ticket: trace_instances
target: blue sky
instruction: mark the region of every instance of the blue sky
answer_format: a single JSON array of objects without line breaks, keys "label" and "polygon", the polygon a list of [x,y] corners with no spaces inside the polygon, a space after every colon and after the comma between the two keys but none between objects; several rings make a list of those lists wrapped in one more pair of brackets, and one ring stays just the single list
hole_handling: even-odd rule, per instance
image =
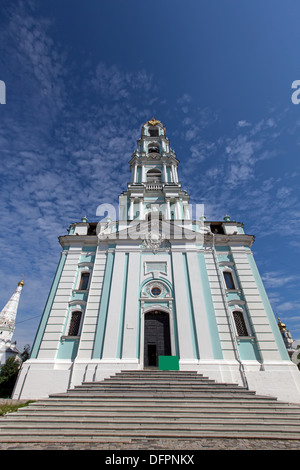
[{"label": "blue sky", "polygon": [[256,236],[253,252],[274,310],[287,325],[295,339],[300,339],[300,239],[299,235],[300,209],[300,106],[292,103],[292,81],[300,79],[299,45],[300,41],[300,5],[298,1],[270,0],[259,1],[203,0],[153,0],[149,2],[138,0],[33,0],[24,2],[0,0],[0,79],[6,83],[6,105],[0,105],[0,135],[1,265],[0,300],[2,308],[25,272],[25,286],[22,293],[14,338],[21,350],[27,342],[32,345],[60,254],[59,235],[64,235],[69,225],[86,215],[90,221],[96,221],[96,207],[103,202],[116,202],[130,178],[128,162],[140,135],[141,125],[154,116],[165,124],[171,145],[180,161],[179,174],[183,187],[191,193],[191,203],[204,203],[208,220],[222,220],[225,214],[245,224],[245,232]]}]

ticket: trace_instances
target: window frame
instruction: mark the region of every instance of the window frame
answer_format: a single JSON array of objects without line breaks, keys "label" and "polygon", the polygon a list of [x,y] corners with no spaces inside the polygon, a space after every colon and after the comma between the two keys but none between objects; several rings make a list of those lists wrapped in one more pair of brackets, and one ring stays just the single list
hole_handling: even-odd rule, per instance
[{"label": "window frame", "polygon": [[[66,338],[70,338],[74,337],[75,338],[80,337],[81,333],[82,326],[83,322],[83,317],[84,315],[82,310],[77,308],[73,308],[75,309],[70,310],[69,314],[69,318]],[[75,334],[70,334],[70,332],[73,316],[73,315],[77,313],[80,313],[80,318],[77,332],[76,336]]]},{"label": "window frame", "polygon": [[[77,277],[75,282],[75,286],[73,290],[73,292],[79,291],[84,292],[88,292],[89,290],[92,276],[93,268],[93,263],[80,263],[78,266],[78,270]],[[82,275],[85,274],[89,274],[89,279],[88,284],[86,289],[82,289],[81,287],[81,283]]]},{"label": "window frame", "polygon": [[[237,290],[235,280],[233,275],[233,271],[229,269],[224,269],[223,271],[222,269],[224,283],[225,285],[225,289],[228,291],[233,291]],[[231,283],[233,287],[228,287],[226,280],[226,274],[228,275],[229,273],[232,282]]]},{"label": "window frame", "polygon": [[[229,302],[230,313],[234,327],[235,333],[238,340],[243,339],[249,339],[254,340],[255,336],[250,325],[250,324],[247,313],[245,301],[238,301],[234,300]],[[238,333],[234,316],[233,313],[235,312],[239,312],[242,314],[245,327],[247,332],[247,336],[239,336]]]},{"label": "window frame", "polygon": [[[87,291],[89,289],[90,281],[91,274],[90,271],[85,271],[85,270],[80,272],[80,276],[78,290]],[[86,288],[83,288],[83,284],[85,276],[88,276],[88,280],[87,283]]]},{"label": "window frame", "polygon": [[[249,330],[248,322],[246,320],[245,313],[243,310],[234,308],[231,313],[232,315],[233,320],[235,328],[236,336],[240,338],[250,337],[251,336]],[[243,323],[243,327],[246,332],[246,334],[239,334],[237,323],[235,316],[235,314],[238,314],[240,317]]]},{"label": "window frame", "polygon": [[[240,292],[239,282],[238,281],[234,268],[234,263],[231,261],[220,261],[219,264],[219,268],[222,274],[222,280],[224,288],[226,292]],[[230,289],[228,288],[226,283],[224,273],[228,271],[231,275],[233,282],[234,289]]]}]

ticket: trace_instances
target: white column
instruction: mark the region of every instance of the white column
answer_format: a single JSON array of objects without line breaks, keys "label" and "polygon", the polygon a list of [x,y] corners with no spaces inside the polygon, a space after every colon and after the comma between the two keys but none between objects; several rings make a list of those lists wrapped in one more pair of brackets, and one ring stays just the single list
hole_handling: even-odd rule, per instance
[{"label": "white column", "polygon": [[175,179],[176,179],[175,176],[175,169],[173,163],[171,166],[172,178],[172,182],[176,182]]},{"label": "white column", "polygon": [[191,216],[190,218],[189,204],[183,204],[184,215],[184,219],[186,220],[190,220]]},{"label": "white column", "polygon": [[134,199],[132,196],[130,199],[129,217],[129,220],[133,220],[134,216]]},{"label": "white column", "polygon": [[175,182],[178,183],[178,179],[177,168],[178,167],[174,166],[174,170]]},{"label": "white column", "polygon": [[176,204],[176,209],[177,217],[175,218],[179,219],[182,219],[181,206],[179,201],[177,199]]},{"label": "white column", "polygon": [[128,273],[127,286],[126,301],[124,323],[123,342],[122,359],[136,359],[137,339],[137,328],[139,304],[138,300],[139,296],[139,281],[140,269],[139,265],[140,253],[136,252],[131,252],[129,256]]},{"label": "white column", "polygon": [[178,325],[178,336],[180,355],[181,361],[193,361],[194,357],[190,322],[188,301],[187,297],[185,273],[183,262],[183,257],[181,252],[172,252],[174,282],[175,292],[180,292],[180,295],[176,295],[177,327]]},{"label": "white column", "polygon": [[140,199],[139,204],[139,219],[142,220],[143,220],[144,216],[143,211],[143,201],[144,200]]},{"label": "white column", "polygon": [[137,170],[138,166],[136,162],[134,168],[134,173],[133,182],[136,183],[137,181]]},{"label": "white column", "polygon": [[142,182],[146,182],[146,179],[145,168],[144,164],[142,164]]},{"label": "white column", "polygon": [[122,288],[119,287],[123,285],[124,279],[125,252],[116,252],[115,257],[111,288],[111,295],[110,295],[105,334],[103,350],[103,359],[116,359],[119,328],[122,298]]},{"label": "white column", "polygon": [[166,199],[167,207],[167,215],[166,213],[167,217],[166,216],[167,220],[171,220],[171,214],[170,203],[170,199],[168,198]]},{"label": "white column", "polygon": [[167,174],[166,167],[166,163],[163,163],[163,170],[164,178],[164,182],[167,182]]}]

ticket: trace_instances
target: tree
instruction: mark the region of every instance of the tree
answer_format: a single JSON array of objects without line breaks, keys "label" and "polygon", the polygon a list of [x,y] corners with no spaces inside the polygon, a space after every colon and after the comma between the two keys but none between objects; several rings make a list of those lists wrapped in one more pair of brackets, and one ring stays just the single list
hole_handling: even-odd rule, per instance
[{"label": "tree", "polygon": [[15,360],[15,356],[9,356],[5,363],[1,368],[0,373],[0,396],[4,398],[10,397],[18,375],[19,369],[19,362]]}]

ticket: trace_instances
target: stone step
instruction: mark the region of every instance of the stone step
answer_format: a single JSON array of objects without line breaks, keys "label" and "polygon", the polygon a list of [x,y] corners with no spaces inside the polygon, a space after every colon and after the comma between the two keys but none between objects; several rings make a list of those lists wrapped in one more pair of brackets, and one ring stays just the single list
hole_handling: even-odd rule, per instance
[{"label": "stone step", "polygon": [[[145,376],[135,377],[131,375],[127,377],[123,377],[116,375],[115,376],[108,378],[103,379],[102,383],[109,382],[116,382],[133,381],[138,382],[143,381],[147,382],[151,381],[152,383],[155,381],[159,382],[159,381],[163,382],[164,381],[172,383],[190,382],[191,383],[219,383],[214,380],[207,377],[196,376],[188,377],[160,376],[162,375],[152,376]],[[97,381],[89,381],[92,383],[97,383]]]},{"label": "stone step", "polygon": [[[114,414],[106,415],[93,413],[87,414],[76,414],[68,413],[51,415],[35,413],[32,417],[30,414],[24,415],[15,414],[8,419],[4,419],[2,423],[3,427],[9,427],[13,425],[19,426],[30,427],[31,425],[43,427],[48,425],[54,423],[58,424],[62,427],[71,425],[74,423],[79,426],[96,424],[107,425],[109,417],[109,424],[130,424],[134,423],[139,426],[144,426],[149,424],[166,425],[171,425],[175,424],[182,425],[188,424],[203,425],[212,423],[227,424],[229,419],[233,425],[239,424],[244,425],[261,423],[265,425],[280,426],[288,424],[282,416],[267,416],[266,414],[251,416],[248,414],[223,414],[218,413],[191,415],[186,416],[165,414],[149,416],[149,414],[144,413],[139,415],[132,413],[113,415]],[[299,425],[299,416],[289,416],[289,426]],[[47,425],[45,423],[45,417],[47,420]]]},{"label": "stone step", "polygon": [[[117,434],[123,430],[150,429],[163,430],[167,431],[173,429],[183,429],[197,430],[214,428],[219,426],[225,429],[241,429],[245,430],[258,429],[273,432],[274,427],[274,423],[270,421],[258,423],[254,422],[250,423],[244,420],[240,420],[229,422],[216,419],[212,421],[206,421],[196,422],[189,420],[166,420],[161,422],[156,420],[142,420],[135,419],[129,421],[125,419],[123,420],[97,420],[91,421],[83,419],[74,422],[70,421],[53,421],[36,420],[32,419],[30,422],[26,420],[17,420],[11,419],[4,419],[1,423],[1,431],[8,431],[11,429],[20,429],[22,433],[48,429],[52,429],[54,431],[62,434],[69,429],[101,431],[114,429]],[[279,423],[281,431],[288,430],[292,432],[297,432],[300,437],[299,423],[285,423]]]},{"label": "stone step", "polygon": [[[207,410],[216,411],[221,411],[225,413],[243,412],[250,413],[261,412],[269,413],[300,414],[300,409],[295,404],[295,407],[287,405],[283,406],[279,403],[256,402],[254,407],[249,405],[249,403],[237,402],[238,403],[217,402],[177,403],[179,402],[169,403],[153,402],[137,401],[133,402],[132,400],[128,401],[116,402],[103,400],[101,401],[94,400],[93,402],[84,402],[84,410],[94,412],[95,410],[111,412],[121,412],[125,410],[140,412],[148,411],[146,412],[155,413],[170,412],[187,413],[206,412]],[[44,402],[29,405],[28,407],[19,409],[17,413],[23,413],[35,411],[41,411],[45,409],[52,411],[56,411],[61,412],[73,410],[77,412],[83,408],[83,404],[82,400],[71,401],[69,399],[68,402],[64,401]]]},{"label": "stone step", "polygon": [[0,442],[97,442],[106,441],[110,439],[155,438],[175,438],[220,437],[290,439],[300,439],[300,406],[279,402],[276,398],[260,395],[236,384],[226,383],[218,383],[193,371],[189,372],[147,370],[149,371],[125,371],[101,382],[86,382],[62,394],[51,394],[48,399],[40,400],[0,420]]},{"label": "stone step", "polygon": [[137,376],[156,375],[160,375],[185,376],[203,376],[203,374],[197,371],[189,370],[191,371],[185,370],[160,370],[156,367],[150,368],[151,367],[140,370],[125,370],[116,372],[112,377],[116,375],[120,375],[126,377],[129,375]]},{"label": "stone step", "polygon": [[223,388],[230,389],[228,388],[237,389],[246,389],[245,387],[241,387],[236,384],[223,384],[211,382],[192,382],[188,381],[180,382],[177,381],[173,383],[167,380],[163,381],[156,381],[155,385],[151,380],[147,381],[145,380],[137,382],[138,381],[129,380],[125,382],[119,381],[114,381],[99,383],[84,382],[83,384],[73,387],[76,389],[96,388],[115,387],[149,387],[153,388],[164,387],[187,388],[187,389],[200,387],[203,388],[209,387],[214,389]]},{"label": "stone step", "polygon": [[76,387],[73,389],[69,389],[67,393],[86,393],[119,392],[129,392],[133,391],[150,392],[169,392],[170,388],[173,393],[176,392],[185,392],[190,393],[199,391],[200,392],[210,392],[215,393],[226,392],[236,392],[250,394],[248,393],[255,394],[255,392],[250,392],[246,389],[240,388],[217,386],[219,387],[214,387],[207,385],[201,386],[180,386],[176,385],[171,389],[170,385],[161,385],[153,386],[141,384],[132,385],[128,384],[120,385],[105,385],[97,387],[88,386]]},{"label": "stone step", "polygon": [[[126,391],[110,390],[104,390],[96,392],[94,391],[81,391],[73,390],[64,395],[54,394],[49,397],[65,398],[67,400],[70,398],[86,399],[111,398],[113,397],[118,398],[154,398],[164,398],[168,400],[171,398],[190,400],[192,398],[205,399],[208,401],[221,398],[231,400],[235,400],[239,398],[251,401],[249,400],[255,401],[258,397],[255,393],[232,392],[228,391],[211,392],[207,391],[193,391],[153,390],[130,390]],[[259,397],[260,398],[272,401],[272,397]]]},{"label": "stone step", "polygon": [[190,380],[188,381],[207,380],[212,382],[216,382],[214,380],[209,378],[209,377],[198,374],[192,375],[180,375],[182,374],[174,375],[170,374],[170,375],[158,373],[159,374],[150,373],[152,374],[141,374],[137,375],[131,374],[126,375],[121,374],[117,374],[111,377],[104,379],[104,381],[109,380],[109,381],[116,380],[151,380],[155,379],[160,380],[168,380],[173,381],[177,380],[182,381]]},{"label": "stone step", "polygon": [[0,442],[11,443],[56,443],[59,439],[59,443],[103,443],[114,442],[119,445],[122,442],[131,442],[132,439],[148,439],[151,443],[151,439],[189,439],[213,438],[226,439],[259,439],[290,440],[299,440],[299,434],[293,434],[289,431],[273,431],[271,436],[269,431],[263,431],[255,430],[251,431],[235,430],[221,430],[217,427],[213,429],[200,431],[181,430],[180,432],[172,430],[167,433],[158,432],[155,430],[148,430],[146,433],[137,429],[134,433],[130,430],[121,434],[116,435],[115,431],[110,432],[106,430],[103,432],[99,431],[92,434],[82,432],[66,431],[64,435],[57,435],[52,432],[41,433],[40,431],[27,436],[21,434],[17,434],[13,431],[2,435],[0,430]]}]

